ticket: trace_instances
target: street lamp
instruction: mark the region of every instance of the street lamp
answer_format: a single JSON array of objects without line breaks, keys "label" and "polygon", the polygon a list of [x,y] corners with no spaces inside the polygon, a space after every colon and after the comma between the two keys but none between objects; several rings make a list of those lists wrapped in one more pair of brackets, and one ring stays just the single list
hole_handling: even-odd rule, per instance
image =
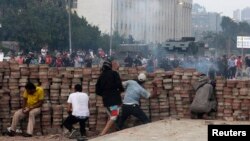
[{"label": "street lamp", "polygon": [[113,34],[113,30],[112,26],[113,22],[113,0],[111,0],[111,18],[110,31],[110,50],[109,53],[111,58],[112,54],[112,42],[113,36],[112,38]]},{"label": "street lamp", "polygon": [[[220,13],[216,13],[216,21],[215,25],[216,31],[216,39],[215,37],[216,44],[215,42],[216,46],[216,49],[218,50],[219,45],[218,40],[217,36],[218,38],[218,15],[219,17],[222,13],[221,11]],[[216,52],[217,52],[217,51],[216,51]]]},{"label": "street lamp", "polygon": [[181,1],[177,0],[174,4],[174,40],[176,40],[176,33],[177,35],[176,31],[177,33],[176,27],[176,22],[177,24],[176,20],[176,17],[179,15],[177,13],[178,9],[178,5],[183,5],[184,4],[183,1]]},{"label": "street lamp", "polygon": [[219,12],[221,13],[216,13],[216,33],[218,33],[218,16],[219,16],[224,12]]},{"label": "street lamp", "polygon": [[68,13],[68,17],[69,31],[69,49],[71,55],[72,53],[72,41],[71,28],[71,0],[68,0],[68,11],[69,9]]}]

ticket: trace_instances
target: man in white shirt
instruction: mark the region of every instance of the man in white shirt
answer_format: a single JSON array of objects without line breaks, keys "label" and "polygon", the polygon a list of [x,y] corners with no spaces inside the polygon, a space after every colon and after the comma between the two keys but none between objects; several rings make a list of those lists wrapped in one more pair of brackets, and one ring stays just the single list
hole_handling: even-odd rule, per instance
[{"label": "man in white shirt", "polygon": [[88,119],[89,115],[89,111],[88,104],[89,98],[87,94],[82,92],[82,87],[80,84],[76,84],[78,85],[75,85],[75,93],[72,93],[70,94],[67,102],[68,102],[68,106],[67,110],[69,114],[69,115],[66,119],[63,124],[71,133],[70,136],[76,131],[73,127],[73,124],[79,122],[80,126],[80,132],[81,136],[86,136],[85,123]]},{"label": "man in white shirt", "polygon": [[46,56],[48,51],[47,48],[46,49],[45,47],[41,49],[41,54],[44,58]]},{"label": "man in white shirt", "polygon": [[0,50],[0,62],[2,62],[4,58],[4,52],[3,54],[2,50]]}]

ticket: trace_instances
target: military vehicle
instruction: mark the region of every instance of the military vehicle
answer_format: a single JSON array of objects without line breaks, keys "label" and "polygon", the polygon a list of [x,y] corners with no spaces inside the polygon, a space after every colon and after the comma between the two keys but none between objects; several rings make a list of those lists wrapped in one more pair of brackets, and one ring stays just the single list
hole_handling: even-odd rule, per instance
[{"label": "military vehicle", "polygon": [[158,55],[163,56],[161,55],[171,54],[171,55],[175,54],[177,56],[195,56],[202,55],[203,57],[205,50],[204,43],[199,42],[195,42],[195,38],[193,37],[183,37],[181,40],[177,41],[170,40],[158,45]]},{"label": "military vehicle", "polygon": [[184,37],[180,40],[176,41],[170,40],[160,44],[122,44],[117,48],[116,49],[116,58],[118,58],[122,60],[129,54],[130,56],[135,57],[135,55],[139,55],[147,58],[150,54],[158,58],[166,57],[167,56],[171,58],[175,57],[179,57],[182,58],[185,56],[204,56],[206,50],[204,46],[204,43],[196,42],[194,37]]}]

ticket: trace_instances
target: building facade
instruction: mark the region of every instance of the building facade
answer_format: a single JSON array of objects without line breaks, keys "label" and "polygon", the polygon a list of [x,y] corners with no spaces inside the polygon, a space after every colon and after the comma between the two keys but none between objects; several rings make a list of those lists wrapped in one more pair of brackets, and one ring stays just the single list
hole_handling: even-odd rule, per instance
[{"label": "building facade", "polygon": [[[203,32],[211,31],[217,33],[221,31],[222,30],[221,25],[220,26],[222,20],[221,13],[211,12],[207,12],[202,6],[195,4],[196,6],[192,7],[194,8],[192,12],[192,34],[197,40],[201,39]],[[203,8],[203,10],[199,10],[202,8]]]},{"label": "building facade", "polygon": [[[167,40],[173,39],[177,40],[183,37],[191,36],[191,22],[192,0],[78,0],[77,11],[79,16],[84,16],[90,24],[98,25],[102,32],[110,33],[111,29],[111,25],[113,31],[117,31],[121,35],[127,37],[131,35],[136,41],[140,41],[143,43],[159,43],[163,42]],[[112,25],[111,22],[111,15],[112,17]]]},{"label": "building facade", "polygon": [[244,21],[249,22],[250,24],[250,7],[246,7],[248,8],[244,8],[241,12],[241,20]]},{"label": "building facade", "polygon": [[241,11],[242,10],[238,9],[234,11],[233,12],[233,19],[238,22],[242,21],[241,20]]}]

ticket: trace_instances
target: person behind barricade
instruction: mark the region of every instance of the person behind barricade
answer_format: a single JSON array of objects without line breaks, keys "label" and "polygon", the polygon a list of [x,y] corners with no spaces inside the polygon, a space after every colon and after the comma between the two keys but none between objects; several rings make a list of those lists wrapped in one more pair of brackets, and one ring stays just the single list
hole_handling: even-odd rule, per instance
[{"label": "person behind barricade", "polygon": [[45,46],[47,47],[43,47],[41,50],[41,54],[44,58],[47,54],[48,50],[47,48],[49,47]]},{"label": "person behind barricade", "polygon": [[107,60],[103,63],[101,70],[101,74],[98,79],[96,85],[96,94],[102,97],[103,103],[106,108],[108,115],[109,115],[109,119],[106,124],[100,135],[105,135],[114,124],[118,117],[121,104],[122,104],[121,92],[125,91],[122,85],[121,79],[118,73],[117,72],[112,70],[112,65],[111,61]]},{"label": "person behind barricade", "polygon": [[63,67],[69,67],[70,65],[70,59],[67,53],[68,52],[64,52],[62,56],[62,61]]},{"label": "person behind barricade", "polygon": [[246,69],[247,77],[250,77],[250,56],[246,56],[245,59]]},{"label": "person behind barricade", "polygon": [[223,77],[226,78],[228,77],[227,67],[228,69],[227,56],[225,55],[224,54],[221,60],[221,66],[222,64],[221,70],[222,68],[221,72]]},{"label": "person behind barricade", "polygon": [[133,58],[131,58],[129,54],[128,54],[126,58],[124,59],[125,67],[132,67],[133,65]]},{"label": "person behind barricade", "polygon": [[195,118],[202,119],[204,114],[208,114],[208,116],[211,112],[215,112],[217,108],[217,103],[215,95],[215,90],[214,92],[215,86],[215,82],[213,81],[209,81],[208,77],[204,74],[200,74],[198,81],[194,85],[193,83],[193,87],[195,91],[195,95],[190,107],[191,113],[191,118]]},{"label": "person behind barricade", "polygon": [[208,75],[210,80],[215,80],[216,74],[216,72],[219,72],[217,71],[218,69],[216,62],[213,58],[210,58],[208,65]]},{"label": "person behind barricade", "polygon": [[31,64],[32,59],[33,61],[33,56],[34,56],[32,52],[29,52],[25,58],[24,61],[24,63],[29,65],[30,64]]},{"label": "person behind barricade", "polygon": [[86,128],[85,130],[86,121],[88,120],[89,116],[89,108],[88,106],[89,102],[89,98],[87,94],[82,92],[82,87],[80,84],[76,84],[78,85],[75,85],[75,92],[70,94],[67,101],[68,104],[67,109],[68,114],[69,114],[65,121],[63,122],[63,126],[69,130],[70,134],[69,133],[69,138],[74,138],[75,134],[77,130],[73,127],[73,125],[79,122],[80,126],[80,132],[81,136],[86,136]]},{"label": "person behind barricade", "polygon": [[238,78],[239,75],[241,78],[243,74],[242,73],[243,66],[242,57],[241,56],[237,56],[239,57],[235,60],[236,70],[235,78]]},{"label": "person behind barricade", "polygon": [[234,79],[235,77],[236,69],[235,58],[236,57],[232,56],[228,59],[228,78],[230,79]]},{"label": "person behind barricade", "polygon": [[92,56],[90,54],[86,54],[85,59],[84,57],[85,63],[85,67],[90,68],[92,67]]},{"label": "person behind barricade", "polygon": [[62,67],[63,66],[63,62],[62,57],[60,54],[56,59],[56,67]]},{"label": "person behind barricade", "polygon": [[155,57],[154,56],[153,63],[154,69],[155,71],[158,67],[158,59]]},{"label": "person behind barricade", "polygon": [[140,73],[138,76],[137,80],[129,80],[122,83],[124,88],[125,88],[125,93],[123,101],[122,110],[121,116],[119,117],[118,126],[119,130],[123,129],[124,124],[127,119],[130,115],[132,115],[139,119],[143,124],[149,123],[150,121],[149,119],[140,107],[139,102],[140,104],[140,98],[142,97],[148,99],[154,97],[158,96],[157,95],[156,83],[153,82],[154,87],[153,88],[153,92],[151,93],[144,89],[143,86],[144,82],[146,82],[146,76],[144,73]]},{"label": "person behind barricade", "polygon": [[153,58],[150,58],[147,62],[146,71],[149,73],[153,73],[154,71],[154,62]]},{"label": "person behind barricade", "polygon": [[101,58],[96,55],[95,53],[94,56],[92,60],[92,65],[98,66],[101,60]]},{"label": "person behind barricade", "polygon": [[29,82],[25,85],[25,90],[23,96],[23,105],[22,109],[17,110],[14,114],[12,121],[11,127],[7,129],[7,135],[11,136],[15,136],[16,132],[15,133],[17,125],[20,121],[22,119],[25,117],[28,117],[28,121],[27,132],[23,133],[23,136],[26,137],[32,137],[33,133],[33,130],[35,126],[35,117],[39,115],[41,112],[41,107],[43,103],[44,99],[44,92],[43,88],[34,85],[33,83]]},{"label": "person behind barricade", "polygon": [[81,67],[80,56],[78,55],[76,55],[74,59],[74,67],[76,68]]},{"label": "person behind barricade", "polygon": [[22,54],[20,54],[14,59],[19,63],[17,64],[22,65],[24,62],[24,58]]},{"label": "person behind barricade", "polygon": [[137,55],[136,56],[133,62],[135,67],[140,66],[142,66],[141,57],[142,56]]},{"label": "person behind barricade", "polygon": [[45,58],[45,63],[50,66],[52,65],[52,63],[53,59],[49,53],[48,52]]},{"label": "person behind barricade", "polygon": [[141,61],[142,63],[142,67],[146,68],[147,64],[147,60],[148,61],[146,58],[142,57]]},{"label": "person behind barricade", "polygon": [[41,55],[39,55],[38,60],[39,64],[45,64],[46,63],[45,56]]}]

